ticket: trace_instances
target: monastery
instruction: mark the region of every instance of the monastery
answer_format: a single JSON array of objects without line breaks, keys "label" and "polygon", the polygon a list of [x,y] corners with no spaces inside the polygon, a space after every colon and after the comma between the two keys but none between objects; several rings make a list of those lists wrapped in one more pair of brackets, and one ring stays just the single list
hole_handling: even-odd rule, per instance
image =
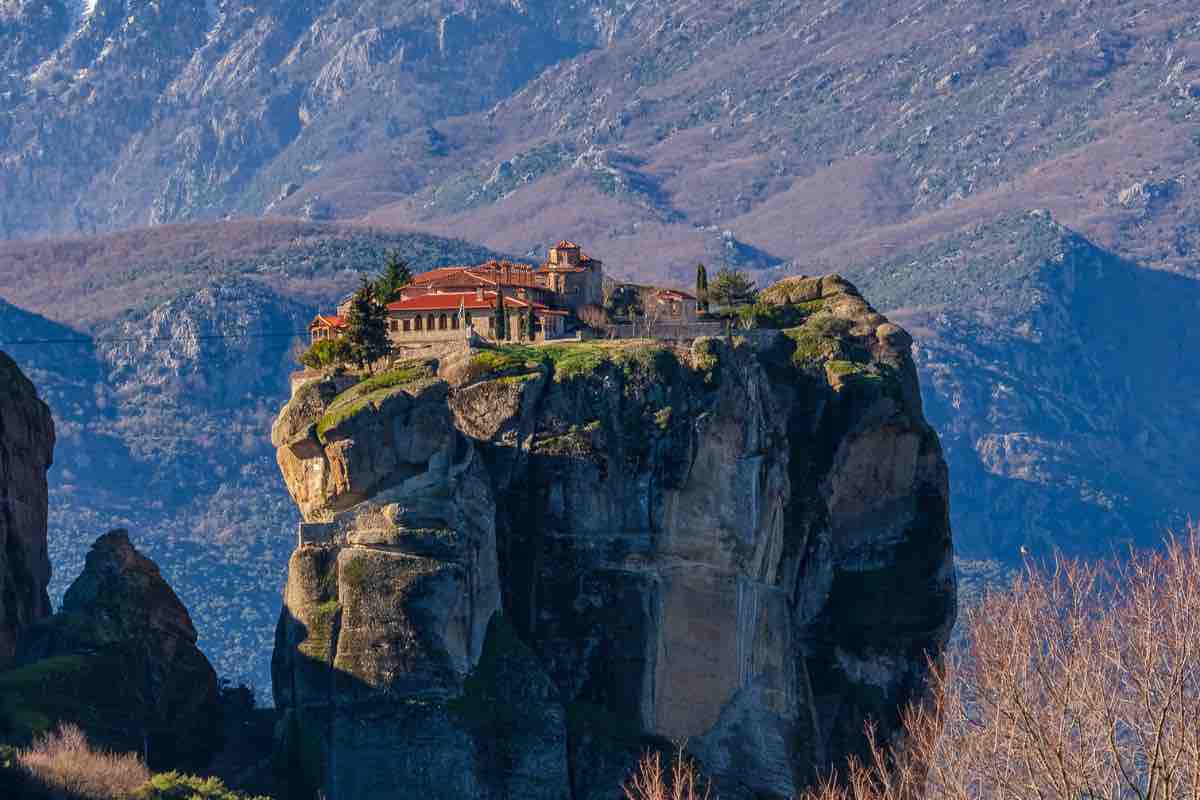
[{"label": "monastery", "polygon": [[[603,304],[603,263],[583,253],[580,245],[563,240],[549,250],[547,261],[537,269],[524,264],[492,261],[476,266],[445,267],[418,274],[400,292],[400,297],[387,305],[388,335],[396,343],[412,340],[429,341],[468,339],[472,334],[494,340],[498,338],[496,327],[498,303],[501,297],[510,338],[522,338],[524,316],[532,312],[534,340],[548,340],[563,337],[567,318],[585,306]],[[346,327],[351,296],[340,303],[336,315],[318,315],[309,326],[313,342],[340,336]]]},{"label": "monastery", "polygon": [[[415,275],[410,283],[401,289],[399,298],[387,305],[387,332],[393,344],[467,340],[477,336],[494,341],[503,338],[542,341],[564,337],[568,320],[586,306],[604,306],[604,275],[602,262],[583,253],[579,244],[562,240],[549,249],[547,260],[539,267],[496,260],[475,266],[444,267]],[[688,323],[696,321],[697,305],[695,297],[671,288],[655,290],[650,301],[658,316],[667,322]],[[344,335],[353,295],[342,300],[335,315],[318,315],[308,327],[313,342]],[[498,303],[503,303],[507,337],[497,330]],[[533,317],[533,336],[528,336],[527,314]]]}]

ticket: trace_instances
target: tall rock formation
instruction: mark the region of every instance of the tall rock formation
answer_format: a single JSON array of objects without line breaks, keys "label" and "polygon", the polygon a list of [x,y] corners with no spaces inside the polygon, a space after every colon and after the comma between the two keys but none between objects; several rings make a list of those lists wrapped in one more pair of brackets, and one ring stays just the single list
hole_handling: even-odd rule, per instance
[{"label": "tall rock formation", "polygon": [[955,615],[955,583],[947,508],[947,474],[937,436],[924,420],[908,335],[874,312],[849,283],[834,277],[788,280],[765,293],[775,330],[687,343],[609,342],[471,351],[430,362],[409,362],[354,387],[325,380],[300,387],[272,430],[283,476],[306,521],[291,563],[275,650],[275,694],[288,719],[283,747],[334,800],[394,797],[396,791],[432,798],[610,798],[642,748],[682,737],[727,798],[791,797],[827,765],[863,748],[863,723],[870,717],[890,736],[903,706],[921,696],[928,655],[942,649]]},{"label": "tall rock formation", "polygon": [[40,400],[34,387],[8,355],[0,351],[0,669],[12,662],[19,634],[32,623],[50,613],[47,585],[51,575],[47,547],[47,516],[48,506],[47,471],[52,462],[55,439],[54,424],[48,407]]},{"label": "tall rock formation", "polygon": [[196,645],[197,635],[186,609],[160,574],[157,565],[134,548],[125,530],[114,530],[98,538],[89,552],[84,570],[65,593],[62,610],[32,626],[21,639],[14,668],[0,674],[5,700],[0,706],[0,739],[20,743],[61,721],[75,722],[96,742],[112,750],[145,752],[152,767],[164,769],[198,769],[206,765],[221,742],[222,733],[216,673]]}]

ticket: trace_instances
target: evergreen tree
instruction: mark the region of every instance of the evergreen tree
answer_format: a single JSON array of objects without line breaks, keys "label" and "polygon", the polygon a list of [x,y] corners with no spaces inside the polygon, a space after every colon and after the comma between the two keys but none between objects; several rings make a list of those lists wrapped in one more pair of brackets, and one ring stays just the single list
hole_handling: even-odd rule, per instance
[{"label": "evergreen tree", "polygon": [[524,327],[525,337],[530,341],[534,341],[536,336],[535,331],[535,316],[531,305],[525,310],[524,323]]},{"label": "evergreen tree", "polygon": [[386,307],[377,300],[374,288],[364,277],[360,286],[354,296],[348,313],[346,338],[351,356],[361,369],[370,365],[390,352],[390,344],[387,334]]},{"label": "evergreen tree", "polygon": [[412,282],[412,272],[406,261],[400,258],[396,251],[389,251],[384,270],[377,278],[373,285],[375,295],[379,303],[386,304],[399,298],[400,289]]},{"label": "evergreen tree", "polygon": [[742,305],[753,302],[757,294],[755,283],[741,271],[727,268],[720,269],[712,286],[708,288],[706,292],[708,299],[722,306],[733,306]]},{"label": "evergreen tree", "polygon": [[707,312],[709,308],[708,295],[708,280],[705,264],[698,264],[696,275],[696,294],[698,302],[698,307],[702,312]]},{"label": "evergreen tree", "polygon": [[494,314],[493,329],[493,337],[498,341],[506,340],[508,338],[507,325],[507,318],[504,303],[504,295],[502,286],[498,286],[496,296],[496,302]]}]

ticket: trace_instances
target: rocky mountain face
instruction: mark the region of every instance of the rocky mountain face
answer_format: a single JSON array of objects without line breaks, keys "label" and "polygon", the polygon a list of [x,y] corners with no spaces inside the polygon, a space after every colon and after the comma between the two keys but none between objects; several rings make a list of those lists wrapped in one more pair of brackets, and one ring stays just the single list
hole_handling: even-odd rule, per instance
[{"label": "rocky mountain face", "polygon": [[835,278],[788,280],[769,294],[793,327],[731,340],[701,339],[688,346],[607,343],[469,351],[403,364],[366,382],[315,381],[302,386],[280,413],[271,433],[285,482],[306,523],[291,559],[273,665],[276,702],[286,713],[281,749],[333,800],[393,797],[397,791],[438,798],[610,798],[642,749],[682,737],[727,798],[789,798],[832,763],[861,750],[867,717],[892,734],[901,708],[921,696],[927,656],[943,647],[956,613],[946,467],[937,436],[925,420],[908,335],[871,309],[850,284]]},{"label": "rocky mountain face", "polygon": [[[614,1],[540,0],[519,3],[479,0],[453,4],[274,0],[188,0],[166,6],[145,0],[38,1],[6,0],[0,7],[0,32],[8,46],[0,61],[0,235],[10,237],[48,231],[84,231],[222,215],[233,210],[261,211],[319,174],[326,159],[352,156],[372,144],[427,156],[439,150],[438,136],[427,127],[436,119],[480,110],[509,94],[550,64],[606,41],[632,12]],[[304,206],[310,219],[330,216],[338,210],[311,195]]]},{"label": "rocky mountain face", "polygon": [[867,251],[882,252],[1020,209],[1044,207],[1088,238],[1154,267],[1194,272],[1196,151],[1194,128],[1200,85],[1195,69],[1200,33],[1190,3],[1166,0],[1152,7],[1121,0],[1048,8],[1035,4],[789,1],[472,0],[454,3],[196,0],[164,6],[140,0],[8,0],[0,5],[0,34],[9,45],[0,57],[0,237],[95,231],[238,214],[369,220],[461,236],[518,255],[566,235],[586,241],[629,276],[685,279],[697,260],[762,269],[793,262],[802,272],[844,267]]},{"label": "rocky mountain face", "polygon": [[54,425],[48,406],[39,398],[34,386],[6,353],[0,351],[0,669],[11,663],[19,639],[31,624],[51,613],[47,591],[51,569],[47,547],[48,469],[52,463],[55,437]]},{"label": "rocky mountain face", "polygon": [[205,766],[220,743],[222,732],[215,671],[196,645],[197,635],[187,611],[153,563],[133,548],[126,531],[112,531],[95,541],[81,575],[69,586],[58,613],[37,623],[21,640],[14,669],[0,676],[6,699],[0,711],[0,727],[6,740],[20,742],[62,720],[78,723],[96,743],[115,750],[145,752],[152,767],[194,769]]},{"label": "rocky mountain face", "polygon": [[387,251],[394,248],[411,259],[415,269],[492,257],[492,251],[455,241],[318,224],[256,223],[189,227],[181,237],[135,234],[17,247],[0,271],[8,293],[57,318],[58,322],[0,301],[0,341],[35,383],[52,412],[59,438],[50,475],[50,600],[57,606],[72,577],[78,574],[97,531],[119,526],[140,531],[139,547],[154,560],[191,611],[204,650],[224,678],[250,683],[267,700],[272,632],[298,514],[275,476],[274,451],[265,433],[279,403],[288,396],[288,375],[318,298],[326,304],[380,269]]},{"label": "rocky mountain face", "polygon": [[[952,504],[958,554],[969,559],[1017,562],[1020,546],[1044,557],[1056,550],[1103,558],[1126,543],[1154,547],[1168,528],[1182,526],[1197,510],[1192,474],[1200,438],[1200,367],[1192,353],[1200,337],[1200,282],[1181,276],[1145,270],[1067,230],[1042,212],[1000,219],[850,272],[870,296],[895,307],[920,296],[928,306],[903,313],[904,324],[918,337],[914,352],[925,393],[927,415],[942,437],[953,477]],[[936,273],[922,266],[937,262]]]}]

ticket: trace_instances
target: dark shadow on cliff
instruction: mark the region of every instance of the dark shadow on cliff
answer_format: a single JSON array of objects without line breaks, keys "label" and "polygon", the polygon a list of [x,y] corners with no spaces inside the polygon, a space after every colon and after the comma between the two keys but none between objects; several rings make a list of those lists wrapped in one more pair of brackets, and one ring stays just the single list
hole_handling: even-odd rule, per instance
[{"label": "dark shadow on cliff", "polygon": [[[298,673],[311,677],[323,674],[328,693],[322,698],[310,697],[299,705],[281,702],[273,757],[279,800],[311,800],[332,778],[344,791],[350,786],[388,783],[403,794],[407,776],[424,796],[445,800],[473,800],[477,795],[460,791],[466,783],[493,797],[541,797],[559,771],[575,799],[612,797],[644,751],[673,752],[669,741],[644,734],[626,717],[584,702],[565,704],[535,656],[500,612],[492,618],[480,661],[467,677],[459,696],[391,697],[385,688],[373,687],[349,672],[290,648],[290,670],[276,658],[275,679],[289,680]],[[410,734],[395,741],[393,755],[382,769],[393,774],[366,776],[354,773],[374,769],[367,754],[343,751],[331,759],[329,743],[335,736],[344,749],[348,730],[368,723],[381,728],[391,725]],[[424,748],[416,738],[441,742],[427,754],[445,774],[439,788],[424,786],[424,776],[404,774],[413,764],[403,750]],[[285,608],[279,626],[305,637],[308,629]],[[295,696],[295,685],[276,692],[277,701]],[[463,781],[453,768],[469,770],[472,780]],[[362,765],[353,764],[356,754],[363,757]],[[421,773],[429,770],[429,763],[421,763]]]}]

